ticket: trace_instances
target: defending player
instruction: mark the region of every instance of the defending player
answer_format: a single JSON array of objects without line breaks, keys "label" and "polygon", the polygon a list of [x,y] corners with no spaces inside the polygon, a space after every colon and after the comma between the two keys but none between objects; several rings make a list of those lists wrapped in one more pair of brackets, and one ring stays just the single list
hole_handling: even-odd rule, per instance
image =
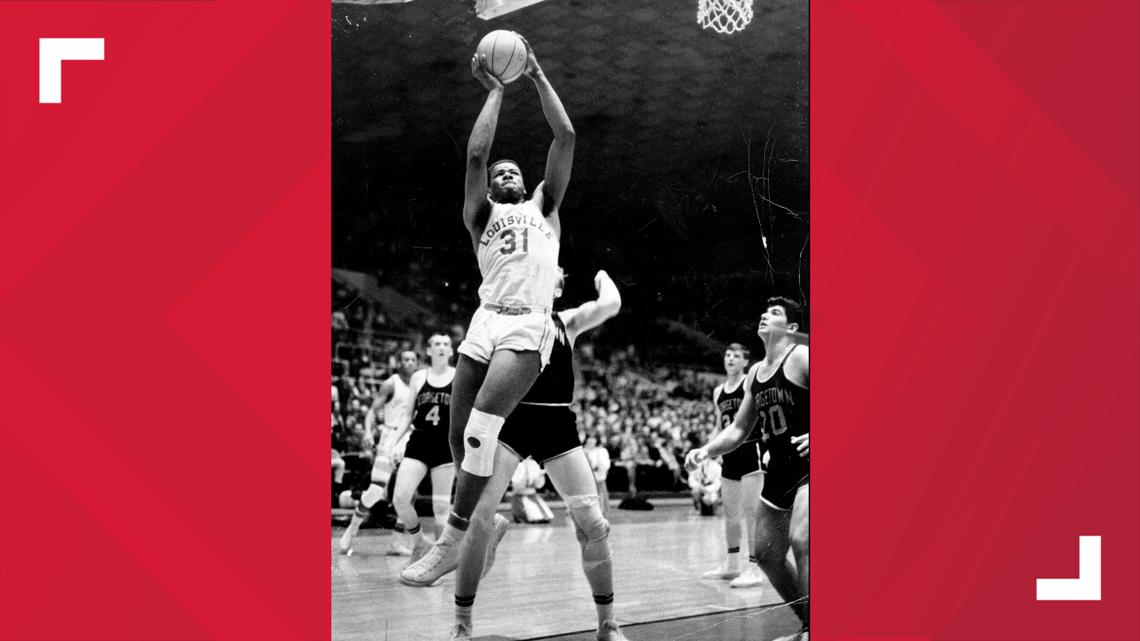
[{"label": "defending player", "polygon": [[494,556],[494,549],[502,535],[491,523],[501,518],[495,511],[517,465],[528,455],[542,463],[550,480],[567,505],[581,549],[583,569],[592,593],[598,618],[597,639],[601,641],[625,641],[613,613],[613,569],[608,538],[610,527],[603,514],[592,470],[579,442],[575,416],[571,408],[574,387],[573,344],[578,335],[601,324],[619,312],[621,301],[617,287],[603,270],[594,277],[598,299],[552,315],[556,326],[556,339],[549,365],[506,423],[499,437],[493,476],[472,518],[470,530],[461,548],[455,589],[456,619],[450,639],[467,640],[472,638],[472,609],[480,579],[485,575]]},{"label": "defending player", "polygon": [[[760,433],[753,432],[740,447],[722,456],[721,477],[721,489],[724,511],[724,524],[727,555],[719,567],[705,574],[703,578],[730,580],[731,588],[747,588],[763,584],[763,576],[758,568],[753,550],[755,522],[764,477],[760,462]],[[713,390],[713,403],[720,427],[725,430],[731,426],[744,395],[743,383],[749,358],[749,351],[738,342],[727,346],[724,356],[725,382]],[[742,518],[750,562],[742,569],[740,558]]]},{"label": "defending player", "polygon": [[[723,455],[743,443],[756,425],[766,435],[769,459],[758,515],[756,555],[758,562],[772,584],[801,620],[806,631],[808,626],[809,564],[808,510],[809,414],[808,394],[809,350],[789,334],[798,330],[802,312],[798,303],[781,296],[767,300],[767,310],[761,317],[757,333],[765,343],[766,357],[752,367],[744,382],[744,399],[731,427],[723,431],[706,446],[692,450],[686,458],[686,466],[692,469],[711,456]],[[795,559],[794,566],[786,557],[790,545]]]},{"label": "defending player", "polygon": [[[422,530],[419,518],[413,505],[414,494],[425,476],[430,473],[432,490],[431,498],[436,527],[441,530],[449,511],[452,485],[455,473],[448,439],[453,378],[456,370],[449,364],[453,354],[451,338],[447,334],[437,333],[429,337],[428,356],[431,362],[430,368],[416,371],[411,378],[410,387],[414,403],[414,408],[403,430],[411,430],[403,460],[397,472],[392,504],[404,526],[413,562],[425,553],[435,538]],[[393,443],[399,441],[403,433],[392,436]]]},{"label": "defending player", "polygon": [[[413,350],[401,351],[399,368],[397,372],[384,381],[365,419],[365,437],[376,444],[370,484],[357,502],[352,520],[338,543],[338,551],[343,554],[350,554],[356,535],[375,503],[388,498],[388,483],[397,462],[399,441],[392,438],[406,423],[411,405],[412,395],[409,383],[419,364],[418,356]],[[411,554],[411,550],[394,541],[387,553],[398,556],[407,556]],[[377,434],[375,430],[376,416],[383,416],[383,425]]]},{"label": "defending player", "polygon": [[410,585],[428,585],[457,566],[458,550],[476,506],[493,472],[498,436],[508,415],[530,388],[549,359],[555,329],[551,312],[557,275],[560,232],[559,208],[570,178],[575,138],[573,127],[559,99],[527,43],[527,62],[523,73],[534,82],[554,140],[549,149],[544,178],[528,199],[519,165],[506,159],[487,166],[505,86],[487,71],[485,55],[472,58],[472,74],[489,92],[468,142],[463,220],[471,236],[483,280],[479,290],[480,302],[459,351],[452,402],[451,445],[454,459],[458,464],[455,502],[441,537],[428,553],[401,572],[401,580]]}]

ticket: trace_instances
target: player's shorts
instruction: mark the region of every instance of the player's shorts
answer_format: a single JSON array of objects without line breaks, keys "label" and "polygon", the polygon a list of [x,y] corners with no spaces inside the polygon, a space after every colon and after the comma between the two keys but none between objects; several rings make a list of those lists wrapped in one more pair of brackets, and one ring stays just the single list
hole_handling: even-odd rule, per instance
[{"label": "player's shorts", "polygon": [[761,472],[759,451],[755,441],[745,443],[736,449],[722,456],[722,462],[721,479],[740,481],[743,477]]},{"label": "player's shorts", "polygon": [[555,336],[555,324],[548,310],[542,310],[520,313],[524,308],[499,308],[503,311],[493,311],[482,303],[472,317],[465,339],[458,348],[458,352],[481,363],[489,363],[493,353],[499,350],[536,351],[540,353],[542,369],[548,364]]},{"label": "player's shorts", "polygon": [[772,508],[785,511],[792,509],[797,491],[800,486],[807,485],[809,480],[808,459],[800,457],[795,452],[778,454],[774,450],[771,454],[761,493],[761,499]]},{"label": "player's shorts", "polygon": [[581,447],[576,426],[576,416],[569,406],[551,406],[533,405],[520,403],[508,417],[499,435],[499,443],[517,455],[520,460],[530,456],[541,464]]},{"label": "player's shorts", "polygon": [[454,463],[447,433],[440,430],[419,430],[413,429],[409,438],[404,455],[404,459],[414,459],[420,461],[429,469]]}]

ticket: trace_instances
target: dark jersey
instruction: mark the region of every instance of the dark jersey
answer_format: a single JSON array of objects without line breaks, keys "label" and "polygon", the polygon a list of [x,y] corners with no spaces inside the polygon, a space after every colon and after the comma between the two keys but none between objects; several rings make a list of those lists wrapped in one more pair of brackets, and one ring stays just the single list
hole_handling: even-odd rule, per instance
[{"label": "dark jersey", "polygon": [[449,433],[450,423],[450,403],[453,383],[449,382],[444,386],[440,387],[433,386],[426,380],[417,394],[415,400],[415,412],[413,417],[412,426],[414,430],[422,431],[439,432],[445,435]]},{"label": "dark jersey", "polygon": [[767,448],[773,457],[780,456],[799,458],[796,448],[791,442],[792,437],[808,433],[809,423],[809,391],[789,381],[784,373],[784,365],[797,346],[791,349],[767,381],[753,380],[751,390],[758,418],[756,428],[764,434]]},{"label": "dark jersey", "polygon": [[536,404],[569,404],[573,401],[574,385],[573,358],[572,349],[563,321],[557,313],[552,313],[556,332],[549,362],[521,402]]},{"label": "dark jersey", "polygon": [[[732,392],[726,391],[727,383],[717,387],[714,392],[714,401],[717,406],[719,427],[722,431],[732,425],[738,410],[744,398],[744,385],[742,380]],[[743,443],[753,443],[761,440],[761,433],[754,429],[752,433]]]}]

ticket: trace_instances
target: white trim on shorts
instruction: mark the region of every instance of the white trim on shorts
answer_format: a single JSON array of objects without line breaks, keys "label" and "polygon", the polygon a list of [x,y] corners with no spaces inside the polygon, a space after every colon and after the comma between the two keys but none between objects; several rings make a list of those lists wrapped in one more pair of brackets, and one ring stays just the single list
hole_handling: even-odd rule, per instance
[{"label": "white trim on shorts", "polygon": [[787,509],[776,506],[762,496],[760,498],[762,502],[768,506],[768,507],[777,511],[784,512],[790,512],[793,508],[787,508]]}]

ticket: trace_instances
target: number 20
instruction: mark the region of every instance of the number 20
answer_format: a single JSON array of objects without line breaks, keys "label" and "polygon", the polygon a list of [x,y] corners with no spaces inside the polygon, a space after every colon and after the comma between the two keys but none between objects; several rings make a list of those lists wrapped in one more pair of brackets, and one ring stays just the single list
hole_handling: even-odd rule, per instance
[{"label": "number 20", "polygon": [[770,433],[774,436],[784,433],[787,429],[787,425],[785,416],[781,406],[777,405],[770,406],[766,413],[761,410],[760,417],[765,424],[764,427],[769,429]]}]

